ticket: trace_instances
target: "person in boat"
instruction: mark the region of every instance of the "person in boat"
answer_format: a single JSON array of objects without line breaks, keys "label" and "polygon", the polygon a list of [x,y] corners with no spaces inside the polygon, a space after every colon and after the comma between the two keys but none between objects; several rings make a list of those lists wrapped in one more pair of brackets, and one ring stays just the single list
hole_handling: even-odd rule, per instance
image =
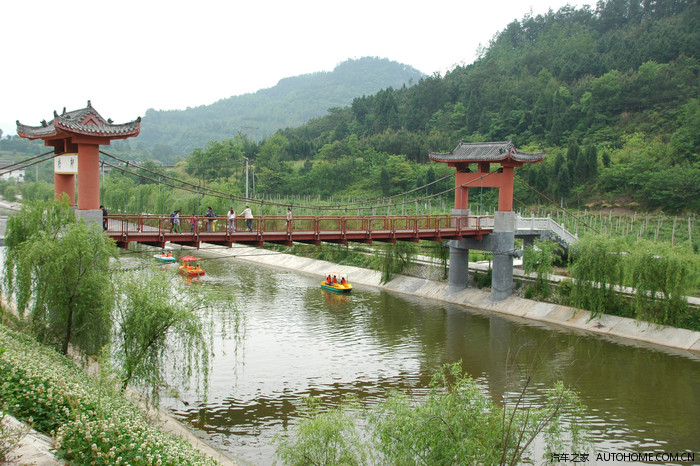
[{"label": "person in boat", "polygon": [[326,282],[329,286],[332,282],[331,279],[331,275],[328,275],[326,279]]},{"label": "person in boat", "polygon": [[346,283],[346,279],[343,277],[341,277],[341,285],[345,285]]},{"label": "person in boat", "polygon": [[332,283],[335,284],[339,283],[338,282],[337,278],[334,274],[333,276]]}]

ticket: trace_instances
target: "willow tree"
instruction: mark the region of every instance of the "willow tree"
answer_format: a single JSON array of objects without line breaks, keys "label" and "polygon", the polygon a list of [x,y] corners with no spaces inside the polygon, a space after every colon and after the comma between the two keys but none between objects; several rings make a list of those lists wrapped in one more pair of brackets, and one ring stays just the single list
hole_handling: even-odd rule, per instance
[{"label": "willow tree", "polygon": [[536,272],[536,279],[533,288],[534,294],[542,299],[548,298],[551,292],[550,283],[549,279],[554,269],[553,265],[556,259],[557,254],[561,254],[563,250],[559,244],[553,241],[545,241],[535,240],[534,245],[526,248],[524,253],[523,262],[523,267],[526,273]]},{"label": "willow tree", "polygon": [[179,277],[157,269],[124,274],[117,280],[117,294],[115,318],[115,336],[112,349],[122,389],[135,384],[145,388],[150,399],[154,401],[159,397],[158,389],[165,385],[167,379],[178,379],[178,385],[187,386],[194,375],[198,388],[206,389],[212,345],[212,324],[211,313],[216,308],[226,308],[226,316],[221,319],[224,326],[221,333],[226,335],[228,323],[237,322],[238,314],[233,306],[226,306],[227,294],[213,296],[203,293],[200,287],[187,286]]},{"label": "willow tree", "polygon": [[673,248],[669,242],[654,242],[647,240],[641,240],[636,243],[629,254],[625,258],[628,282],[636,292],[632,303],[636,318],[660,324],[677,326],[682,323],[689,311],[687,296],[692,294],[697,278],[698,260],[689,248],[681,247]]},{"label": "willow tree", "polygon": [[116,256],[116,248],[112,240],[104,235],[101,226],[96,223],[87,224],[74,216],[66,200],[58,201],[38,202],[26,204],[20,212],[8,220],[6,240],[7,251],[4,282],[6,292],[15,298],[19,317],[28,317],[38,337],[45,342],[58,345],[66,355],[70,345],[74,345],[87,355],[96,354],[109,341],[112,323],[113,291],[110,274],[110,259]]},{"label": "willow tree", "polygon": [[576,242],[570,250],[570,257],[571,261],[570,272],[573,279],[572,302],[574,306],[592,311],[594,317],[620,308],[621,301],[616,288],[623,285],[624,269],[624,248],[620,240],[602,235],[587,235]]}]

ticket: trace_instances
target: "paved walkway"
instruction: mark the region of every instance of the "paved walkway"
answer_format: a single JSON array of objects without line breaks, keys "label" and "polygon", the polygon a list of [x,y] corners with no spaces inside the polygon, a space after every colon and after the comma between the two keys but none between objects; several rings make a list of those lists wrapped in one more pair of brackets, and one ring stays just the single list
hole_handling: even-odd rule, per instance
[{"label": "paved walkway", "polygon": [[[51,466],[66,464],[54,457],[54,443],[51,437],[31,429],[20,441],[17,447],[6,456],[6,464]],[[4,421],[5,426],[11,429],[19,429],[26,428],[26,424],[23,423],[11,416],[5,414]]]}]

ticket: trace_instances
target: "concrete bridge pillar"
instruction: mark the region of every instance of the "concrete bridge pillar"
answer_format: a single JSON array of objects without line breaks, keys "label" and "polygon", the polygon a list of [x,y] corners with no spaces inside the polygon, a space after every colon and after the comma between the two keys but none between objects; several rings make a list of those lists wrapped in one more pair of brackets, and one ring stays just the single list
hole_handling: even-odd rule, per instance
[{"label": "concrete bridge pillar", "polygon": [[494,218],[494,229],[491,235],[494,239],[492,279],[491,294],[489,298],[492,301],[500,301],[511,296],[513,288],[513,263],[515,228],[515,213],[511,211],[496,211]]},{"label": "concrete bridge pillar", "polygon": [[[448,275],[448,290],[456,292],[466,288],[468,284],[469,249],[460,246],[459,242],[451,240],[450,245],[449,272]],[[451,214],[457,216],[466,216],[470,215],[470,209],[452,209]],[[454,219],[455,222],[459,220]]]}]

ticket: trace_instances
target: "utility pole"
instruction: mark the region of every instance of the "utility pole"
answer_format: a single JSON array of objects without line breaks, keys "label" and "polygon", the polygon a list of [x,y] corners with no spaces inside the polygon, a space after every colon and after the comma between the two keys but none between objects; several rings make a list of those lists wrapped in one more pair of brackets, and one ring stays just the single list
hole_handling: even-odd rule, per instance
[{"label": "utility pole", "polygon": [[245,195],[246,199],[248,199],[248,178],[249,168],[248,164],[249,160],[247,157],[243,157],[245,158],[245,168],[246,176]]}]

